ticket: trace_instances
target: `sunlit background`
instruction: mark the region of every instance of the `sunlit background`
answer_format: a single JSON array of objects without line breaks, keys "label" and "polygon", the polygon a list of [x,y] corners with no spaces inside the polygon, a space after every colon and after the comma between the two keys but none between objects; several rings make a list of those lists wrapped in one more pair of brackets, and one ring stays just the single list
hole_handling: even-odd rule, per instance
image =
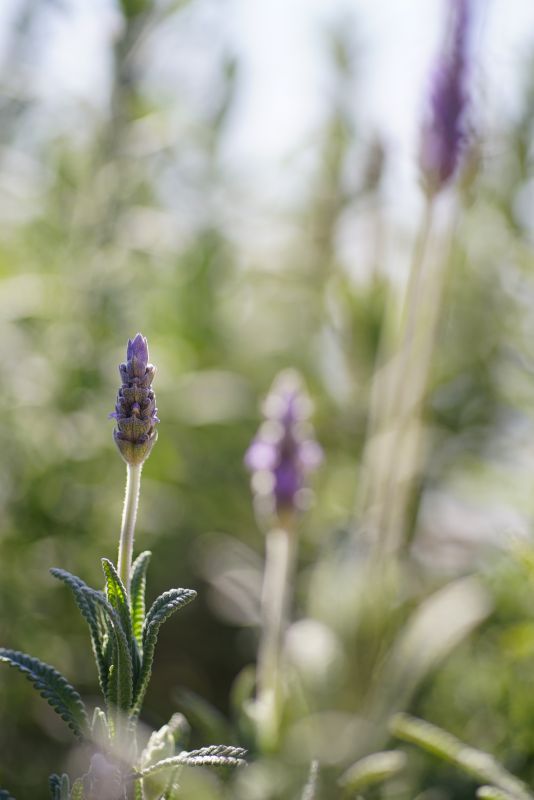
[{"label": "sunlit background", "polygon": [[[153,550],[150,597],[172,585],[198,588],[197,603],[163,630],[145,715],[146,725],[157,728],[176,710],[186,711],[199,741],[207,724],[236,729],[230,689],[241,670],[255,661],[264,537],[254,512],[243,456],[260,420],[260,402],[278,372],[288,366],[300,369],[315,406],[314,423],[326,460],[313,479],[314,501],[301,522],[295,617],[288,646],[326,708],[354,709],[374,674],[373,657],[353,668],[353,652],[369,652],[377,630],[386,637],[429,591],[475,571],[483,588],[454,596],[447,617],[471,608],[472,623],[487,620],[443,662],[408,692],[412,708],[500,757],[527,780],[534,778],[534,644],[533,559],[525,556],[532,530],[534,446],[534,259],[533,255],[534,5],[530,0],[475,0],[470,43],[470,129],[462,172],[439,200],[433,261],[447,260],[422,412],[426,446],[406,522],[409,527],[402,577],[386,575],[387,620],[359,584],[368,519],[365,512],[366,458],[375,368],[404,292],[424,208],[417,154],[436,60],[449,17],[447,0],[109,0],[4,0],[0,5],[0,321],[3,360],[0,469],[0,644],[32,653],[62,670],[94,705],[97,682],[86,635],[69,596],[47,573],[58,565],[100,586],[100,556],[115,558],[123,492],[123,465],[112,442],[112,411],[127,339],[139,330],[149,338],[159,410],[159,440],[145,468],[136,548]],[[21,677],[4,669],[0,675],[0,784],[20,799],[47,797],[46,776],[69,766],[71,742],[52,713]],[[442,797],[473,797],[471,782],[420,758],[403,798],[439,783]],[[371,622],[350,639],[345,622],[357,605]],[[331,666],[335,677],[324,696],[316,688]],[[249,797],[274,798],[265,787]],[[201,708],[193,693],[212,704]]]}]

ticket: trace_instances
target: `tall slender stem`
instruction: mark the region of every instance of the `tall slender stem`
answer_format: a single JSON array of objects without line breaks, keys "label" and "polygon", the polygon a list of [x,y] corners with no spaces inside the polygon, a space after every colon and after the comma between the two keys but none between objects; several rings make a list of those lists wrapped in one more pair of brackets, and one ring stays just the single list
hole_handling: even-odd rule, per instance
[{"label": "tall slender stem", "polygon": [[427,314],[422,302],[424,275],[429,253],[434,214],[434,201],[430,196],[426,201],[415,245],[400,323],[395,344],[390,341],[391,330],[385,325],[371,391],[371,399],[364,458],[364,480],[362,484],[362,498],[366,523],[375,534],[375,541],[379,550],[397,550],[403,538],[402,525],[397,525],[398,520],[393,520],[397,507],[391,508],[391,495],[394,489],[402,456],[402,441],[405,437],[404,428],[412,399],[413,385],[410,375],[412,371],[422,314]]},{"label": "tall slender stem", "polygon": [[130,575],[133,551],[134,536],[139,498],[142,464],[136,465],[127,464],[127,477],[121,529],[118,556],[118,573],[129,595],[130,588]]},{"label": "tall slender stem", "polygon": [[262,632],[258,654],[257,677],[257,691],[260,719],[259,735],[264,747],[271,749],[276,743],[281,695],[281,655],[290,599],[290,588],[295,552],[295,531],[285,528],[276,528],[268,532],[266,539],[266,557],[262,596]]}]

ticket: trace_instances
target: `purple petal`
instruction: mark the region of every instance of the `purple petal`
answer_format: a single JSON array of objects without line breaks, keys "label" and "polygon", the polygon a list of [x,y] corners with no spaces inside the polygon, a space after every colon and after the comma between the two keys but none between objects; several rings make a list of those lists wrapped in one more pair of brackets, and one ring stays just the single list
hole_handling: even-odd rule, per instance
[{"label": "purple petal", "polygon": [[274,492],[277,506],[292,505],[297,491],[301,488],[302,482],[301,476],[294,461],[285,460],[281,462],[274,472],[275,481]]}]

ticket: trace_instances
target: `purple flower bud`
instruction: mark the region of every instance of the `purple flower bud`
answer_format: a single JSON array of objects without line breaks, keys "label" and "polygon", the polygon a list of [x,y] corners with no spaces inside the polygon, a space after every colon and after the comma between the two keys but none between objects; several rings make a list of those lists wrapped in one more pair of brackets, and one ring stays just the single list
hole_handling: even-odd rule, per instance
[{"label": "purple flower bud", "polygon": [[128,340],[126,362],[119,366],[122,385],[118,392],[115,410],[109,415],[116,420],[116,427],[113,433],[115,442],[124,460],[131,465],[141,465],[148,456],[157,438],[156,424],[158,421],[155,396],[151,386],[155,373],[155,367],[148,363],[149,354],[147,340],[139,332],[133,340]]},{"label": "purple flower bud", "polygon": [[264,408],[265,420],[245,455],[245,464],[252,474],[252,486],[256,495],[270,496],[277,512],[284,510],[296,510],[300,507],[299,496],[305,485],[306,475],[320,465],[323,456],[322,450],[313,437],[313,428],[306,422],[311,410],[311,404],[302,387],[301,380],[295,372],[285,371],[278,376],[265,402]]},{"label": "purple flower bud", "polygon": [[423,125],[420,152],[420,165],[427,191],[432,195],[441,190],[452,177],[457,169],[466,135],[466,113],[468,106],[467,80],[468,54],[468,42],[471,19],[470,0],[453,0],[449,40],[436,66],[432,86],[428,116]]}]

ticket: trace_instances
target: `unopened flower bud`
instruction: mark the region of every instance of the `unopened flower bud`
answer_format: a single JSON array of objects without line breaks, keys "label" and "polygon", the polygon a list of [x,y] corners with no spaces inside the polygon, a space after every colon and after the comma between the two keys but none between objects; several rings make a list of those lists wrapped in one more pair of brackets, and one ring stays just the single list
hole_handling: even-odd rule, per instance
[{"label": "unopened flower bud", "polygon": [[115,410],[109,417],[116,419],[116,427],[113,433],[116,444],[124,460],[131,465],[140,465],[146,460],[157,438],[156,424],[158,421],[155,396],[151,386],[155,373],[155,367],[148,362],[149,357],[147,341],[139,332],[133,340],[128,340],[126,359],[126,363],[121,364],[119,368],[122,384],[118,392]]}]

